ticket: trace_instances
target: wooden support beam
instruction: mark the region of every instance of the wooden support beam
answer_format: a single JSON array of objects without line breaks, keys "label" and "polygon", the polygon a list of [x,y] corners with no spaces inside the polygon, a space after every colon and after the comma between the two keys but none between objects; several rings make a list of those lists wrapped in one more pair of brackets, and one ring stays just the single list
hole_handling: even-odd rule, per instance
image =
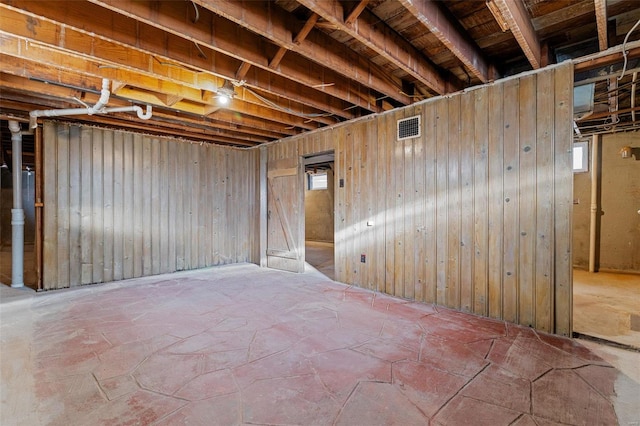
[{"label": "wooden support beam", "polygon": [[[207,60],[199,57],[193,43],[189,40],[173,35],[174,29],[166,30],[141,24],[132,19],[91,4],[61,1],[55,9],[38,2],[26,2],[18,0],[10,5],[0,4],[0,10],[3,17],[0,28],[8,34],[14,34],[55,47],[64,46],[65,51],[103,61],[108,66],[143,71],[152,77],[157,76],[174,82],[196,86],[203,73],[215,78],[211,70],[226,78],[234,78],[241,64],[234,66],[234,61],[208,48],[212,40],[199,42],[209,52]],[[365,109],[371,108],[367,94],[358,92],[331,70],[323,72],[324,76],[335,77],[338,83],[323,93],[313,89],[313,85],[323,83],[320,78],[310,75],[307,65],[290,62],[281,66],[277,77],[264,72],[247,73],[246,84],[276,93],[293,101],[299,101],[348,119],[355,117],[344,110],[353,103]],[[96,21],[89,32],[83,29],[90,18],[87,14],[100,14],[104,19]],[[40,30],[35,34],[30,33],[28,22],[37,22]],[[144,1],[130,3],[130,7],[144,9]],[[249,41],[258,43],[260,58],[264,56],[259,39]],[[167,7],[178,2],[161,2],[160,6]],[[39,20],[38,15],[45,16],[55,22]],[[172,50],[172,58],[165,56],[167,49]],[[215,33],[216,44],[224,44]],[[260,65],[263,69],[268,67],[264,60]],[[178,61],[186,63],[189,67],[182,67]],[[120,31],[113,31],[115,22]],[[16,9],[16,4],[25,10]],[[124,5],[123,1],[115,4]],[[188,26],[195,26],[189,21]]]},{"label": "wooden support beam", "polygon": [[[118,113],[108,115],[76,116],[68,119],[76,122],[94,125],[103,125],[120,129],[130,130],[163,136],[173,136],[181,139],[203,141],[210,143],[248,147],[254,146],[264,142],[250,141],[245,138],[231,138],[228,133],[218,133],[213,129],[196,127],[192,125],[185,125],[183,119],[154,120],[153,122],[143,122],[134,114]],[[42,106],[38,104],[28,104],[25,99],[7,99],[0,96],[0,110],[6,109],[15,110],[27,106],[31,109],[36,109]],[[47,108],[57,109],[69,107],[63,103],[57,102],[48,102]]]},{"label": "wooden support beam", "polygon": [[[611,48],[604,52],[597,53],[573,60],[574,66],[574,72],[577,73],[611,65],[623,60],[622,45],[619,45]],[[640,41],[628,42],[626,46],[627,55],[627,59],[630,60],[640,57]]]},{"label": "wooden support beam", "polygon": [[274,69],[278,68],[279,65],[284,56],[287,51],[288,50],[284,47],[280,47],[274,56],[270,61],[269,63],[269,67]]},{"label": "wooden support beam", "polygon": [[[269,6],[261,1],[235,2],[212,0],[193,0],[199,5],[245,28],[266,38],[277,45],[282,46],[334,72],[322,71],[326,81],[333,81],[337,83],[325,91],[329,93],[340,86],[339,77],[331,75],[337,73],[355,81],[366,81],[368,86],[385,95],[405,105],[411,103],[410,99],[400,94],[400,81],[391,77],[380,67],[367,61],[351,49],[327,35],[317,31],[310,31],[305,42],[298,44],[294,43],[292,34],[289,28],[292,17],[283,10]],[[119,5],[123,3],[116,0],[104,0],[100,2]],[[316,81],[311,87],[324,82]],[[280,68],[284,67],[284,60]]]},{"label": "wooden support beam", "polygon": [[365,10],[361,14],[356,25],[347,25],[344,21],[344,10],[342,4],[337,0],[299,0],[300,3],[368,47],[406,72],[433,91],[438,94],[446,94],[446,84],[445,80],[436,67],[426,60],[420,52],[407,41],[400,37],[396,32],[386,25],[381,25],[377,17]]},{"label": "wooden support beam", "polygon": [[487,82],[499,78],[498,73],[494,65],[489,62],[476,44],[458,30],[452,20],[440,6],[440,2],[430,1],[400,0],[400,3],[436,37],[443,43],[445,47],[449,50],[467,67],[472,74],[483,82]]},{"label": "wooden support beam", "polygon": [[360,0],[360,1],[349,13],[345,18],[345,24],[348,25],[353,25],[364,10],[369,2],[369,0]]},{"label": "wooden support beam", "polygon": [[161,94],[160,100],[167,106],[173,106],[184,99],[185,98],[179,97],[181,96],[173,95]]},{"label": "wooden support beam", "polygon": [[[196,89],[188,90],[183,86],[172,86],[166,82],[159,82],[162,86],[155,86],[151,84],[145,86],[144,81],[151,82],[155,80],[147,79],[138,81],[135,74],[126,75],[113,69],[109,69],[109,73],[104,75],[85,75],[66,70],[62,70],[47,66],[40,62],[27,61],[24,57],[18,58],[0,54],[0,61],[3,65],[2,72],[38,81],[50,83],[46,86],[42,86],[42,90],[47,87],[71,86],[80,90],[99,93],[101,86],[101,78],[111,78],[113,88],[114,79],[124,77],[126,81],[141,83],[132,85],[154,92],[160,92],[162,88],[166,88],[173,93],[181,93],[184,98],[197,101],[202,99],[201,91]],[[221,122],[213,123],[217,126],[230,130],[244,132],[251,129],[248,133],[262,135],[276,139],[284,135],[293,135],[295,132],[283,131],[281,126],[265,125],[266,121],[247,118],[242,121],[237,119],[235,114],[225,112],[230,121],[230,125]],[[113,96],[118,96],[116,91]]]},{"label": "wooden support beam", "polygon": [[[298,133],[284,130],[279,133],[274,131],[260,131],[238,123],[228,122],[229,119],[238,114],[230,114],[225,111],[221,111],[220,119],[215,121],[193,120],[176,115],[178,113],[168,113],[155,107],[152,120],[158,117],[176,118],[183,123],[190,123],[197,127],[215,127],[217,132],[222,134],[230,132],[237,137],[249,140],[266,141],[278,139],[288,134],[292,135]],[[1,72],[0,81],[5,93],[12,90],[19,93],[28,94],[31,98],[30,103],[44,96],[51,98],[66,99],[67,104],[60,106],[53,106],[53,108],[61,108],[80,107],[73,98],[80,92],[76,90],[19,77]],[[199,108],[194,105],[186,106],[180,111],[200,115],[207,115],[201,112],[206,110],[206,106]],[[131,102],[111,96],[109,106],[130,106]],[[85,93],[84,102],[94,105],[98,100],[99,94],[94,92]],[[42,106],[32,106],[24,110],[27,112],[34,109],[43,109]],[[147,98],[141,99],[141,102],[149,103],[149,98],[153,95],[149,94]],[[253,120],[249,118],[242,121],[251,124]]]},{"label": "wooden support beam", "polygon": [[521,0],[492,0],[498,8],[502,17],[505,21],[524,53],[532,67],[535,69],[541,68],[541,48],[537,35],[525,6]]},{"label": "wooden support beam", "polygon": [[302,28],[296,35],[293,39],[293,43],[298,44],[302,43],[306,38],[309,34],[319,19],[319,15],[313,12],[307,20]]},{"label": "wooden support beam", "polygon": [[[172,95],[202,103],[200,87],[209,86],[214,90],[221,84],[221,80],[214,76],[209,75],[209,80],[205,79],[205,75],[184,69],[177,73],[174,66],[167,64],[152,65],[153,72],[148,72],[149,62],[154,63],[154,58],[141,53],[139,59],[132,55],[122,58],[118,56],[114,59],[105,54],[97,58],[82,53],[81,48],[71,51],[60,51],[54,46],[42,46],[43,41],[49,44],[56,42],[54,40],[36,39],[27,48],[24,39],[0,34],[0,40],[3,40],[3,52],[14,57],[26,58],[32,61],[44,64],[72,69],[98,76],[109,77],[112,73],[125,74],[133,78],[125,78],[121,75],[117,80],[144,89]],[[255,104],[263,107],[259,117],[277,122],[283,111],[271,108],[263,103],[253,100]],[[244,100],[237,99],[229,108],[240,113]],[[74,41],[66,38],[59,40],[69,48],[73,47]],[[169,81],[158,83],[154,78],[162,78]],[[340,109],[340,117],[345,113]],[[67,36],[72,31],[67,29]],[[110,64],[106,68],[103,64]],[[324,109],[316,112],[324,112]],[[60,35],[58,39],[64,36]]]},{"label": "wooden support beam", "polygon": [[[358,81],[366,81],[379,91],[393,97],[399,102],[409,103],[409,99],[398,97],[397,82],[387,79],[382,69],[364,60],[355,52],[327,35],[317,32],[309,34],[311,43],[294,44],[290,29],[292,17],[283,10],[265,6],[262,1],[232,2],[212,0],[193,0],[201,6],[201,19],[196,23],[186,20],[184,11],[189,5],[183,2],[158,2],[147,0],[124,2],[117,0],[89,0],[94,3],[122,15],[119,19],[104,19],[105,22],[118,22],[118,27],[123,26],[128,16],[134,25],[138,21],[181,38],[196,41],[207,53],[209,49],[251,64],[255,67],[275,73],[311,88],[321,82],[308,70],[314,66],[299,59],[282,62],[277,70],[269,68],[267,58],[264,53],[268,46],[262,36],[279,46],[283,46],[324,67],[322,73],[333,81],[340,80],[339,75]],[[366,94],[353,98],[354,90],[345,82],[341,82],[325,92],[367,109]],[[57,9],[69,13],[67,8],[58,3]],[[149,31],[143,24],[139,31]],[[234,73],[224,75],[227,78],[233,78]],[[205,13],[211,15],[203,19]],[[71,5],[79,2],[69,1]],[[94,26],[91,31],[98,32]]]},{"label": "wooden support beam", "polygon": [[238,69],[235,75],[235,79],[239,81],[243,81],[245,77],[252,65],[248,62],[243,62]]},{"label": "wooden support beam", "polygon": [[119,90],[125,87],[126,87],[127,83],[123,81],[116,80],[112,80],[111,83],[111,92],[115,94],[118,93]]},{"label": "wooden support beam", "polygon": [[598,34],[599,47],[600,51],[606,50],[608,47],[607,22],[607,13],[606,0],[594,0],[594,4]]},{"label": "wooden support beam", "polygon": [[[298,45],[304,41],[304,40],[313,28],[319,17],[314,12],[306,22],[303,27],[294,38],[293,42]],[[287,51],[285,47],[281,46],[276,53],[269,63],[269,68],[277,68],[284,56]]]}]

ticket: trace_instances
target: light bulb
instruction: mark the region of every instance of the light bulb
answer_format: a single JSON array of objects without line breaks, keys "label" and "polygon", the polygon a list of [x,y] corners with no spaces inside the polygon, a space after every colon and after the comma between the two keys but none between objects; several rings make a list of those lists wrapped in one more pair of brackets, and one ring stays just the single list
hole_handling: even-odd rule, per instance
[{"label": "light bulb", "polygon": [[229,103],[229,97],[225,95],[219,95],[219,102],[221,105],[225,105]]}]

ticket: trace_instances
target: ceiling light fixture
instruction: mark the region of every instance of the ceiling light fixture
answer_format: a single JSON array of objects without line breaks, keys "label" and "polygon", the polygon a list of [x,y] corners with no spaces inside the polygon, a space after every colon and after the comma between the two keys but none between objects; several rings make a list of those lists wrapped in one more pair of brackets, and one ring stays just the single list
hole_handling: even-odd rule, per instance
[{"label": "ceiling light fixture", "polygon": [[504,18],[497,4],[492,0],[486,0],[486,4],[498,24],[503,32],[506,32],[509,28],[508,24]]},{"label": "ceiling light fixture", "polygon": [[220,104],[227,105],[236,95],[233,84],[228,80],[225,79],[223,85],[217,89],[217,96]]}]

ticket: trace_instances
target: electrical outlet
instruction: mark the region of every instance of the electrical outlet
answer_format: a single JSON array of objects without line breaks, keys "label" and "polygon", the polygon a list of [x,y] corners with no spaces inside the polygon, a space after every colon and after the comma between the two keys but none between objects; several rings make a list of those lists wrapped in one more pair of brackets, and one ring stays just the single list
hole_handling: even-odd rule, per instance
[{"label": "electrical outlet", "polygon": [[361,257],[360,262],[362,263],[366,263],[366,256],[365,254],[361,254]]},{"label": "electrical outlet", "polygon": [[339,179],[339,187],[343,188],[344,186],[344,179],[340,178],[342,179]]}]

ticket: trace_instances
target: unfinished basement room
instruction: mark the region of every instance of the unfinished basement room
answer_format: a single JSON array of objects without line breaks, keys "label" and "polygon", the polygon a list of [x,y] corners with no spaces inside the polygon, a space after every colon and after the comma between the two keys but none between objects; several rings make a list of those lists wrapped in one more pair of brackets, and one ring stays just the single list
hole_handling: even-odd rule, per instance
[{"label": "unfinished basement room", "polygon": [[488,425],[640,425],[640,10],[639,0],[0,0],[0,425],[173,425]]}]

